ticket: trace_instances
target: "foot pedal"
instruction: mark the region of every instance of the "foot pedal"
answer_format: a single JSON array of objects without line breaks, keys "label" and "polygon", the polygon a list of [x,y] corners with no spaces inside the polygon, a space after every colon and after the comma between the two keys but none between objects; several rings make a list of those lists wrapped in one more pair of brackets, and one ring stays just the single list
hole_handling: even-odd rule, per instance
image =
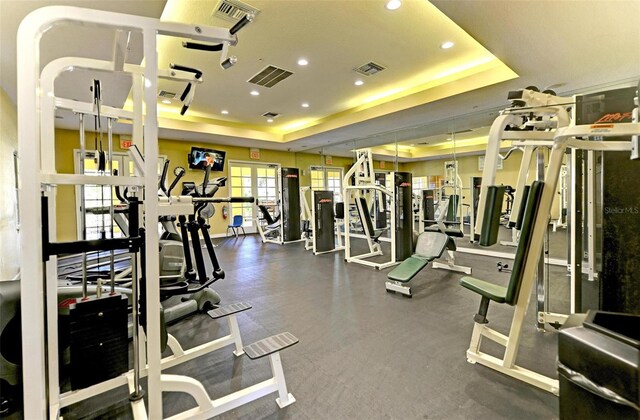
[{"label": "foot pedal", "polygon": [[253,360],[258,359],[297,344],[299,340],[289,332],[285,332],[261,340],[248,345],[243,348],[248,357]]},{"label": "foot pedal", "polygon": [[211,318],[216,319],[231,315],[237,313],[245,311],[252,308],[251,304],[244,302],[240,302],[231,304],[216,308],[207,312]]}]

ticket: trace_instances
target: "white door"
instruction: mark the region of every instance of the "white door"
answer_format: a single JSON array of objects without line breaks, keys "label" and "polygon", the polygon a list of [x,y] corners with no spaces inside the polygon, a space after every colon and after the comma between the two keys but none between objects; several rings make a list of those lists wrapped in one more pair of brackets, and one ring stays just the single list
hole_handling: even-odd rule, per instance
[{"label": "white door", "polygon": [[[276,204],[278,199],[278,188],[277,177],[279,165],[275,164],[260,164],[251,162],[229,161],[229,178],[232,197],[254,197],[260,202]],[[256,204],[244,203],[231,203],[230,223],[235,215],[241,215],[246,232],[256,232],[254,221],[259,217],[258,210]]]}]

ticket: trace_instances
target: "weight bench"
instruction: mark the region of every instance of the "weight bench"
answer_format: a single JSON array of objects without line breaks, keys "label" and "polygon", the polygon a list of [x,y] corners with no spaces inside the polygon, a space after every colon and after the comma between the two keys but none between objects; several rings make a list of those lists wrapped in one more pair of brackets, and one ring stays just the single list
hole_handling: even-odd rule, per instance
[{"label": "weight bench", "polygon": [[[446,199],[440,204],[440,214],[438,218],[434,220],[424,220],[423,223],[435,223],[432,225],[423,227],[425,232],[439,232],[446,235],[451,238],[460,238],[464,237],[464,233],[461,227],[462,223],[456,220],[456,215],[457,203],[459,199],[458,195],[454,195]],[[460,272],[469,275],[472,273],[471,267],[457,265],[455,261],[455,256],[454,252],[456,249],[455,242],[451,239],[451,245],[447,247],[446,259],[443,261],[433,261],[432,268],[446,269],[452,271]]]},{"label": "weight bench", "polygon": [[387,292],[398,292],[408,297],[412,297],[412,293],[410,285],[406,285],[430,262],[441,257],[445,250],[453,248],[455,251],[455,244],[452,238],[447,235],[440,232],[423,232],[418,237],[415,252],[413,255],[405,260],[388,274],[388,281],[386,281],[386,288]]},{"label": "weight bench", "polygon": [[[460,285],[480,295],[481,299],[479,310],[474,317],[474,327],[469,348],[466,353],[467,359],[472,364],[479,363],[505,374],[558,395],[558,381],[522,367],[515,364],[524,319],[529,302],[542,244],[540,238],[534,238],[534,225],[538,216],[547,219],[548,215],[538,214],[544,183],[540,181],[535,181],[530,189],[525,208],[520,239],[517,247],[511,275],[507,287],[487,281],[471,277],[464,277],[460,279]],[[487,314],[490,301],[515,307],[510,331],[508,336],[487,327]],[[502,358],[495,357],[480,351],[480,346],[483,338],[491,340],[505,348],[504,354]]]}]

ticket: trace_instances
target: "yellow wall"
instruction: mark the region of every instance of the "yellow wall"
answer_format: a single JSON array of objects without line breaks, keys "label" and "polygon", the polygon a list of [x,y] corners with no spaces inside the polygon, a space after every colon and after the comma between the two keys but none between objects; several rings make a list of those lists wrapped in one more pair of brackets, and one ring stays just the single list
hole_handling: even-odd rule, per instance
[{"label": "yellow wall", "polygon": [[[309,166],[324,166],[325,157],[319,154],[299,153],[261,149],[261,160],[251,160],[249,154],[249,148],[236,146],[231,146],[173,140],[159,139],[159,153],[166,156],[171,161],[170,168],[170,175],[176,166],[181,166],[187,169],[186,174],[182,181],[192,181],[198,183],[202,181],[203,174],[201,170],[188,170],[187,158],[192,146],[209,148],[225,151],[227,163],[223,173],[213,173],[212,176],[227,176],[228,161],[232,160],[252,162],[275,163],[279,164],[283,167],[298,167],[301,171],[300,186],[310,186]],[[58,241],[77,240],[76,228],[75,187],[58,187],[57,198],[57,225]],[[74,173],[73,150],[79,148],[79,137],[77,131],[58,129],[56,133],[56,168],[59,173]],[[211,225],[210,232],[214,234],[225,233],[229,220],[222,217],[221,204],[216,206],[216,213],[209,221]],[[353,158],[333,157],[333,163],[325,166],[342,167],[346,171],[353,163]],[[123,151],[119,146],[119,135],[113,135],[114,151]],[[229,195],[228,186],[219,190],[216,196],[225,197]],[[87,133],[87,146],[93,146],[93,133]],[[108,145],[102,144],[105,149]]]},{"label": "yellow wall", "polygon": [[4,90],[0,89],[0,281],[13,279],[19,273],[19,235],[17,229],[17,200],[16,196],[13,152],[17,150],[17,118],[16,107]]}]

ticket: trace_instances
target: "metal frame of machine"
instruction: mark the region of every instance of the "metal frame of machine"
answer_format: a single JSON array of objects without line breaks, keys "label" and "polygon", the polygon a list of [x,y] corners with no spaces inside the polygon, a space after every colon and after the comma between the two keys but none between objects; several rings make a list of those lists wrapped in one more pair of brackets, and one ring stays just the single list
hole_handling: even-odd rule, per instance
[{"label": "metal frame of machine", "polygon": [[[55,204],[56,186],[86,184],[127,186],[141,196],[142,188],[155,198],[158,185],[156,162],[158,157],[157,92],[157,78],[167,76],[182,77],[180,69],[168,73],[157,68],[157,35],[220,43],[222,54],[220,63],[225,69],[236,60],[228,55],[229,46],[237,44],[236,32],[253,19],[247,17],[230,29],[164,22],[151,18],[62,6],[51,6],[34,11],[23,20],[18,31],[18,123],[19,157],[23,157],[19,193],[21,228],[21,287],[22,345],[25,362],[23,366],[24,418],[57,418],[61,407],[86,399],[118,386],[128,384],[133,393],[132,406],[134,418],[162,418],[162,392],[181,392],[189,394],[196,400],[197,406],[171,418],[208,418],[273,392],[279,392],[278,405],[282,407],[292,403],[296,400],[288,393],[278,351],[269,354],[273,378],[212,401],[200,382],[189,376],[162,374],[162,370],[230,344],[235,344],[237,354],[242,351],[240,335],[232,313],[229,318],[231,334],[218,340],[184,351],[174,339],[168,339],[174,355],[163,360],[161,356],[160,311],[159,283],[151,281],[146,282],[146,335],[140,330],[134,338],[134,370],[110,380],[62,395],[58,384],[57,343],[57,281],[45,281],[57,278],[56,256],[52,255],[45,262],[40,222],[42,206],[41,197],[46,197],[48,214],[53,216],[47,227],[50,240],[56,241]],[[102,106],[102,116],[109,118],[124,118],[132,121],[134,147],[131,152],[136,176],[128,177],[98,177],[79,174],[58,174],[55,168],[55,142],[54,109],[63,108],[90,114],[95,111],[93,105],[55,98],[52,83],[59,72],[76,67],[131,73],[133,82],[133,112]],[[127,37],[116,36],[113,61],[107,62],[87,59],[65,58],[51,62],[40,75],[40,38],[49,28],[62,23],[72,23],[113,29],[122,33],[137,31],[143,34],[144,67],[125,64]],[[194,200],[189,197],[167,197],[163,200],[145,199],[142,207],[146,220],[157,221],[160,215],[191,214]],[[144,250],[146,255],[145,268],[147,278],[157,278],[159,273],[157,228],[145,230]],[[148,407],[140,396],[138,380],[144,375],[148,378]],[[138,260],[134,257],[133,296],[138,294]],[[186,95],[185,106],[193,99],[193,85],[190,94]],[[139,315],[134,308],[134,322]],[[194,82],[193,76],[189,74],[189,82]],[[144,159],[138,149],[144,150]]]}]

